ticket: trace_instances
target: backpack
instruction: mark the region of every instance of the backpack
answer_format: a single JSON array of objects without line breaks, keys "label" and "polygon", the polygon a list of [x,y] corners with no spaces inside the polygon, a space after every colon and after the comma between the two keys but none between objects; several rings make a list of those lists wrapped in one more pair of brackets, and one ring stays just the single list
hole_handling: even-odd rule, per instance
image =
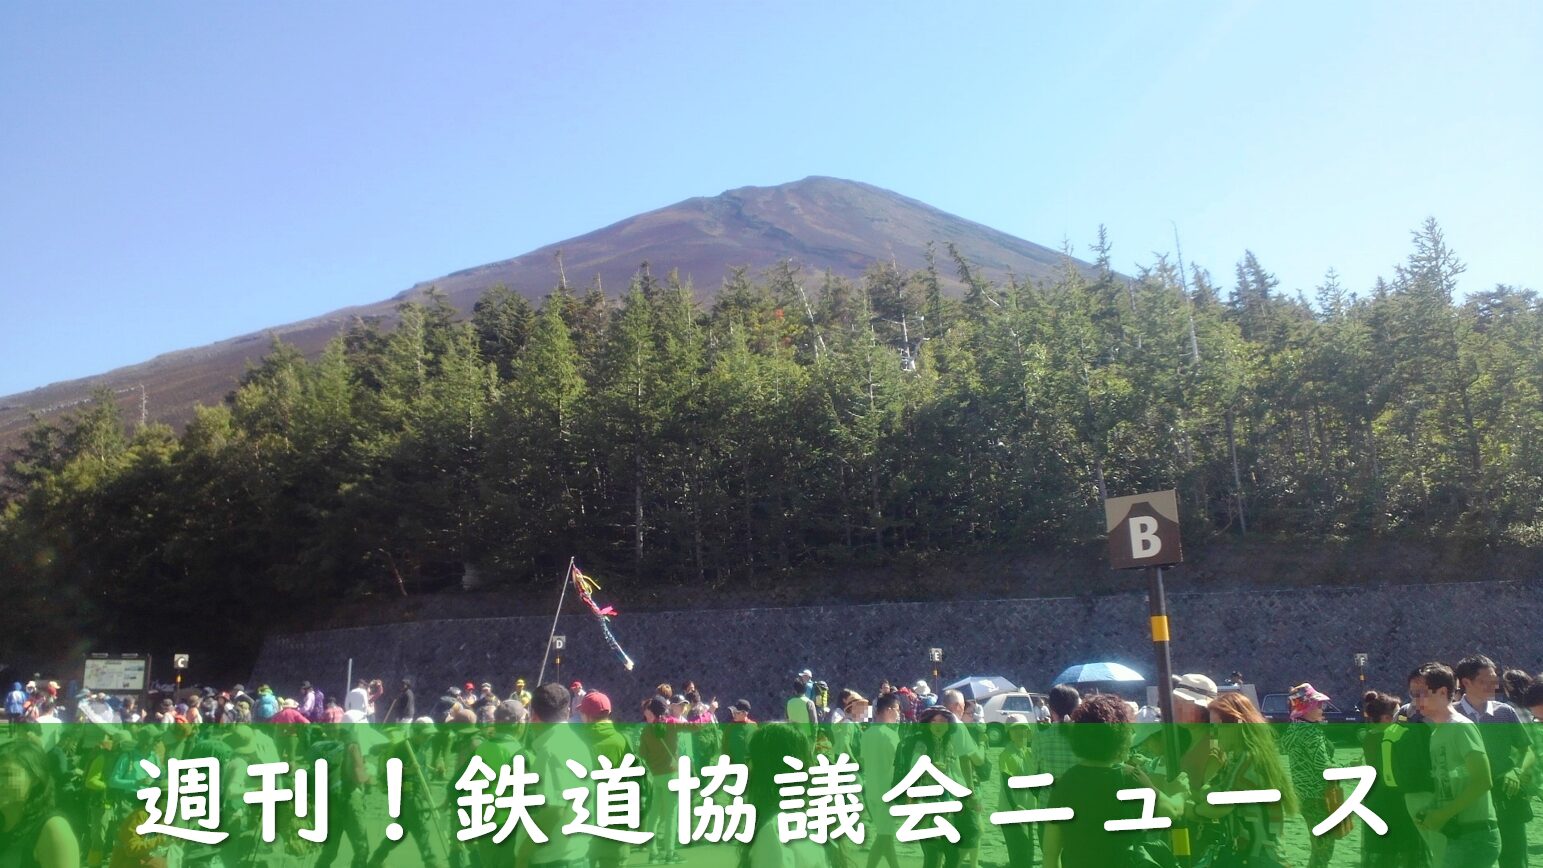
[{"label": "backpack", "polygon": [[14,690],[7,694],[6,705],[6,710],[8,714],[15,715],[22,715],[26,709],[26,694],[19,690]]},{"label": "backpack", "polygon": [[308,754],[312,761],[325,760],[328,765],[328,793],[336,794],[342,792],[345,773],[344,767],[347,760],[347,742],[335,739],[321,739],[312,744]]},{"label": "backpack", "polygon": [[1429,724],[1417,722],[1405,722],[1392,725],[1383,731],[1380,745],[1382,762],[1380,770],[1383,784],[1394,786],[1405,793],[1428,792],[1434,788],[1429,749],[1431,729]]}]

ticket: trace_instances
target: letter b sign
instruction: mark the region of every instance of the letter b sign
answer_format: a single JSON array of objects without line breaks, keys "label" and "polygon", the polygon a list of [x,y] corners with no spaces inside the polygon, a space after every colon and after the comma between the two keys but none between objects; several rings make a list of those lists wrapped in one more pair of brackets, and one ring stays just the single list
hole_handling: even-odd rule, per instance
[{"label": "letter b sign", "polygon": [[1126,523],[1129,530],[1130,544],[1133,557],[1139,559],[1154,557],[1161,552],[1162,542],[1158,534],[1159,525],[1155,518],[1148,516],[1136,516],[1128,519]]},{"label": "letter b sign", "polygon": [[1105,503],[1111,565],[1115,570],[1170,565],[1182,562],[1176,491],[1160,492],[1108,499]]}]

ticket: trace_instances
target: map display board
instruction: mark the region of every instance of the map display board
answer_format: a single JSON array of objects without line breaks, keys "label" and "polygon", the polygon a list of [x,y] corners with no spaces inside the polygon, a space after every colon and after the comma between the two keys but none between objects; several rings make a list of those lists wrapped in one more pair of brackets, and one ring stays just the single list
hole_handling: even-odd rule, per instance
[{"label": "map display board", "polygon": [[148,661],[142,657],[94,657],[86,659],[83,680],[84,689],[94,691],[139,693],[145,690]]}]

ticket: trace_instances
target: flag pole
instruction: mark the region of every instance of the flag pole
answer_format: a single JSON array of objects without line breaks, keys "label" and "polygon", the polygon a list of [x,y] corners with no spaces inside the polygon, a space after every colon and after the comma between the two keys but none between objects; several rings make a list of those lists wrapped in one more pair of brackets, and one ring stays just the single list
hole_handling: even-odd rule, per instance
[{"label": "flag pole", "polygon": [[567,588],[571,582],[576,558],[570,556],[570,561],[565,572],[558,605],[554,617],[547,645],[543,655],[543,659],[535,686],[539,686],[543,683],[544,673],[552,647],[552,643],[557,628],[562,606],[565,599]]}]

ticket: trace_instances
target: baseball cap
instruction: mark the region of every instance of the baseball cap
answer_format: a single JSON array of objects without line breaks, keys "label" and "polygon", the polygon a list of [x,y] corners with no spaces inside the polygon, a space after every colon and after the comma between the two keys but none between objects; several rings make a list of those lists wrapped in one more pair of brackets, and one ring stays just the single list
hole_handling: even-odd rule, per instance
[{"label": "baseball cap", "polygon": [[580,681],[574,680],[569,686],[570,691],[577,691],[583,689],[583,685]]},{"label": "baseball cap", "polygon": [[745,699],[739,699],[731,706],[731,710],[742,712],[747,714],[751,712],[752,707],[750,702]]},{"label": "baseball cap", "polygon": [[1202,674],[1192,673],[1173,677],[1173,693],[1177,696],[1201,706],[1208,706],[1217,696],[1217,685],[1212,679]]},{"label": "baseball cap", "polygon": [[502,702],[494,709],[495,722],[502,723],[519,722],[525,715],[525,708],[522,702],[515,699],[510,699]]},{"label": "baseball cap", "polygon": [[597,691],[587,692],[580,702],[578,708],[581,714],[592,717],[610,714],[612,710],[611,702],[605,694]]}]

